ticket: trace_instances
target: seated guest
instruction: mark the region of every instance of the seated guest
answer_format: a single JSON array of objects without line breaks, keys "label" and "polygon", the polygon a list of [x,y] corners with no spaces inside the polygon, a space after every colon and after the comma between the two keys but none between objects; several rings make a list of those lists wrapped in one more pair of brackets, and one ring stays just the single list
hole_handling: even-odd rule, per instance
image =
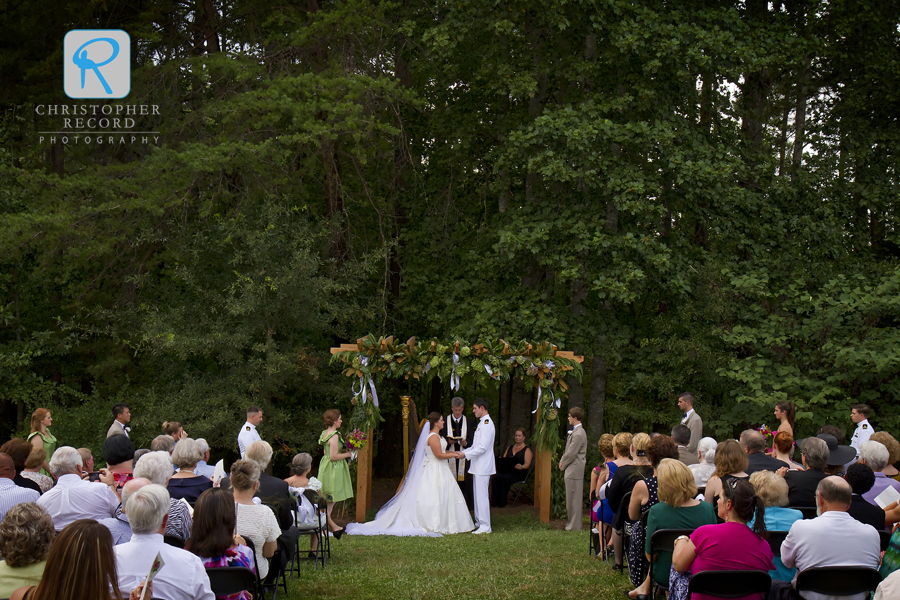
[{"label": "seated guest", "polygon": [[43,447],[31,447],[29,455],[24,468],[21,472],[21,476],[38,484],[43,494],[52,487],[54,482],[50,477],[41,473],[42,466],[47,459],[46,452]]},{"label": "seated guest", "polygon": [[150,448],[151,452],[164,451],[171,454],[175,447],[175,441],[171,436],[165,435],[160,435],[152,440]]},{"label": "seated guest", "polygon": [[169,480],[167,488],[172,498],[185,500],[192,503],[206,490],[212,488],[212,481],[208,478],[194,473],[198,462],[203,456],[200,446],[196,441],[190,438],[184,438],[176,446],[171,456],[171,460],[179,470]]},{"label": "seated guest", "polygon": [[122,488],[121,499],[120,506],[115,517],[102,519],[97,521],[109,529],[112,535],[114,545],[118,545],[130,541],[132,537],[132,531],[126,513],[126,506],[127,500],[133,493],[152,482],[144,478],[130,479]]},{"label": "seated guest", "polygon": [[[630,449],[632,460],[632,464],[619,467],[607,487],[606,496],[615,515],[613,526],[615,532],[622,532],[628,517],[628,506],[622,506],[622,500],[625,495],[632,491],[637,482],[645,477],[652,476],[652,468],[647,457],[647,447],[650,441],[650,436],[645,433],[638,433],[632,437]],[[615,557],[614,570],[623,570],[623,552],[621,535],[613,535]]]},{"label": "seated guest", "polygon": [[824,471],[826,475],[836,475],[843,476],[845,469],[845,465],[855,459],[857,455],[856,449],[850,446],[842,445],[838,442],[837,438],[829,434],[818,434],[817,438],[824,440],[828,448],[829,453],[827,461],[827,465]]},{"label": "seated guest", "polygon": [[[134,478],[147,478],[153,483],[165,487],[173,473],[169,454],[163,451],[149,453],[143,456],[135,467]],[[169,498],[170,505],[165,535],[171,535],[183,540],[189,539],[192,525],[192,519],[189,506],[181,500]]]},{"label": "seated guest", "polygon": [[[303,529],[318,528],[325,524],[326,518],[310,498],[310,494],[305,493],[310,485],[310,475],[312,464],[312,456],[306,452],[295,455],[290,467],[291,476],[285,480],[293,497],[297,499],[295,521],[303,534]],[[310,545],[309,558],[314,558],[318,545],[318,539],[316,535],[310,533]],[[318,493],[314,494],[313,499],[318,499]]]},{"label": "seated guest", "polygon": [[[717,523],[716,511],[711,504],[697,500],[697,490],[691,470],[681,462],[670,459],[663,459],[657,468],[658,494],[660,502],[654,505],[649,512],[644,547],[645,555],[648,561],[653,560],[653,574],[656,583],[668,588],[672,552],[661,552],[654,557],[650,555],[652,535],[659,529],[695,529],[701,526]],[[651,583],[648,578],[643,585],[629,596],[649,595]]]},{"label": "seated guest", "polygon": [[133,445],[129,437],[123,434],[116,434],[105,439],[102,448],[102,453],[108,468],[113,475],[116,485],[117,492],[121,493],[122,487],[133,478],[133,464],[134,450]]},{"label": "seated guest", "polygon": [[131,541],[114,547],[118,579],[118,589],[125,590],[133,588],[145,579],[157,555],[160,554],[165,564],[153,581],[153,597],[171,600],[213,600],[209,579],[201,560],[192,553],[165,543],[164,538],[170,503],[169,495],[164,487],[156,484],[148,484],[129,497],[126,507],[128,518],[133,533]]},{"label": "seated guest", "polygon": [[12,458],[5,454],[0,453],[0,520],[4,517],[7,511],[17,504],[25,502],[36,502],[41,494],[32,489],[23,487],[16,485],[13,479],[15,475],[15,468]]},{"label": "seated guest", "polygon": [[208,464],[210,457],[210,447],[204,438],[197,438],[196,441],[200,449],[203,454],[202,458],[198,462],[194,471],[196,475],[206,477],[211,480],[214,475],[215,469],[214,465],[210,465]]},{"label": "seated guest", "polygon": [[888,463],[882,471],[886,477],[900,481],[900,471],[894,466],[900,459],[900,443],[890,434],[884,431],[880,431],[872,434],[869,440],[881,443],[887,448],[889,454]]},{"label": "seated guest", "polygon": [[163,435],[170,436],[175,444],[188,436],[179,422],[171,422],[167,421],[162,424]]},{"label": "seated guest", "polygon": [[808,438],[802,441],[801,452],[802,463],[806,470],[802,471],[787,471],[784,476],[789,488],[789,505],[796,507],[814,507],[816,502],[815,491],[820,481],[826,477],[824,470],[828,463],[829,452],[827,443],[823,439],[817,438]]},{"label": "seated guest", "polygon": [[864,442],[860,445],[858,462],[868,465],[873,470],[875,478],[875,482],[871,490],[863,494],[863,498],[870,503],[876,504],[875,499],[879,494],[889,487],[892,487],[900,493],[900,482],[887,477],[883,471],[888,464],[889,454],[886,447],[878,442],[869,441]]},{"label": "seated guest", "polygon": [[699,464],[698,457],[688,449],[691,434],[690,429],[685,425],[679,424],[672,428],[672,437],[678,447],[679,460],[687,466]]},{"label": "seated guest", "polygon": [[9,456],[13,462],[15,473],[12,481],[18,486],[33,490],[40,494],[43,493],[40,486],[34,481],[22,475],[33,447],[30,443],[20,438],[13,438],[0,446],[0,452]]},{"label": "seated guest", "polygon": [[[501,472],[499,466],[496,474],[491,479],[491,506],[500,507],[506,507],[510,488],[513,483],[524,481],[531,466],[533,458],[532,450],[525,445],[526,433],[522,427],[516,429],[514,436],[514,444],[506,448],[501,458],[511,459],[514,463],[511,471]],[[502,465],[504,461],[498,461],[498,465]]]},{"label": "seated guest", "polygon": [[[259,487],[260,467],[255,461],[245,459],[234,462],[230,470],[230,478],[234,493],[235,509],[237,513],[237,521],[236,532],[245,538],[252,541],[254,545],[260,577],[265,578],[269,572],[268,558],[274,556],[281,530],[272,509],[267,506],[254,503],[253,499]],[[248,447],[247,454],[251,453]]]},{"label": "seated guest", "polygon": [[[253,551],[245,545],[245,540],[239,535],[235,534],[236,520],[233,494],[220,488],[210,488],[201,494],[196,504],[191,539],[187,549],[199,556],[205,568],[224,567],[245,567],[255,572]],[[227,596],[228,600],[251,600],[251,594],[245,591],[238,594]]]},{"label": "seated guest", "polygon": [[773,456],[784,464],[779,466],[786,466],[791,470],[804,470],[803,465],[793,461],[794,447],[794,439],[792,434],[783,431],[775,434],[773,446],[774,449]]},{"label": "seated guest", "polygon": [[696,486],[705,488],[709,479],[715,471],[716,467],[714,463],[716,450],[718,443],[714,438],[708,437],[704,437],[699,441],[697,449],[698,463],[688,466],[693,475]]},{"label": "seated guest", "polygon": [[784,466],[782,462],[776,458],[770,456],[765,453],[766,447],[766,438],[759,432],[753,429],[749,429],[742,432],[740,438],[740,444],[747,455],[748,459],[748,465],[745,471],[751,475],[755,472],[763,470],[767,470],[773,472]]},{"label": "seated guest", "polygon": [[36,501],[50,514],[57,532],[78,519],[100,519],[114,516],[120,501],[114,490],[115,484],[112,474],[106,469],[101,469],[100,481],[92,482],[82,479],[82,459],[76,449],[65,445],[55,450],[50,461],[50,469],[57,477],[57,484]]},{"label": "seated guest", "polygon": [[853,518],[863,523],[868,524],[880,531],[886,528],[885,510],[874,504],[869,503],[862,496],[871,489],[875,482],[875,474],[867,464],[857,462],[849,466],[844,478],[851,487],[852,495],[851,503],[848,512]]},{"label": "seated guest", "polygon": [[[272,506],[276,513],[280,527],[284,531],[288,530],[293,524],[292,502],[289,492],[288,485],[284,480],[274,477],[263,472],[268,466],[273,454],[271,445],[267,441],[259,440],[250,444],[245,451],[245,459],[255,462],[260,467],[259,484],[258,489],[255,495],[265,504]],[[231,487],[230,477],[224,477],[219,487],[226,489]]]},{"label": "seated guest", "polygon": [[[598,441],[598,447],[602,459],[601,463],[591,469],[590,477],[589,498],[592,513],[591,518],[592,522],[601,523],[611,523],[614,516],[606,498],[600,500],[599,491],[614,473],[618,466],[615,462],[615,455],[613,446],[614,434],[604,433]],[[590,531],[598,555],[602,552],[600,544],[600,530],[595,527]],[[603,542],[604,545],[609,544],[610,540],[611,528],[606,528],[606,538]]]},{"label": "seated guest", "polygon": [[[69,524],[59,533],[51,547],[40,583],[33,587],[21,587],[13,593],[10,600],[94,600],[100,598],[123,598],[117,587],[117,570],[109,530],[91,519],[81,519]],[[138,600],[141,596],[143,584],[130,588],[129,600]],[[147,599],[151,594],[155,581],[148,589]]]},{"label": "seated guest", "polygon": [[[647,566],[645,562],[644,543],[644,529],[639,522],[643,516],[649,512],[650,508],[659,502],[657,492],[658,483],[656,470],[663,458],[678,459],[677,447],[670,436],[660,435],[652,438],[647,447],[647,456],[653,470],[651,475],[636,482],[633,490],[628,509],[628,517],[637,523],[632,532],[628,558],[629,572],[632,582],[636,587],[646,583]],[[638,592],[636,590],[632,593],[636,596]]]},{"label": "seated guest", "polygon": [[718,500],[724,485],[735,479],[746,480],[750,477],[746,472],[748,465],[748,457],[738,441],[732,439],[721,442],[717,445],[714,461],[716,470],[708,480],[705,495],[705,500],[714,506],[717,506]]},{"label": "seated guest", "polygon": [[839,445],[844,444],[845,441],[843,433],[840,428],[834,425],[823,425],[817,432],[817,436],[821,434],[825,434],[832,435],[836,440]]},{"label": "seated guest", "polygon": [[[670,572],[670,597],[685,597],[691,575],[708,570],[759,570],[770,571],[774,568],[772,551],[766,538],[767,532],[765,525],[765,508],[762,501],[755,493],[753,486],[745,479],[734,479],[726,483],[717,502],[718,516],[726,522],[719,524],[704,525],[698,528],[689,536],[682,536],[675,540],[672,562],[674,573]],[[708,597],[694,593],[693,600],[700,600]],[[751,519],[755,519],[753,529],[746,525]]]},{"label": "seated guest", "polygon": [[85,474],[94,472],[94,461],[91,450],[87,448],[78,448],[77,451],[82,459],[82,473]]},{"label": "seated guest", "polygon": [[133,461],[133,465],[136,465],[139,459],[146,454],[150,453],[153,450],[143,448],[135,450]]},{"label": "seated guest", "polygon": [[900,597],[900,573],[896,572],[892,572],[891,574],[884,578],[875,591],[874,600],[892,600]]},{"label": "seated guest", "polygon": [[55,534],[52,519],[40,506],[33,502],[24,502],[16,505],[9,510],[0,522],[0,555],[3,559],[0,563],[0,597],[7,598],[19,587],[37,585],[40,581]]},{"label": "seated guest", "polygon": [[[798,510],[787,508],[789,493],[788,485],[783,478],[773,472],[765,470],[754,473],[749,480],[765,507],[765,523],[767,531],[789,531],[794,522],[803,518],[802,512]],[[779,557],[775,556],[773,560],[775,569],[769,573],[772,578],[784,581],[789,581],[794,577],[795,571],[784,566]],[[752,521],[748,525],[752,526]]]},{"label": "seated guest", "polygon": [[[873,528],[855,520],[847,511],[851,501],[851,487],[845,480],[835,476],[828,476],[817,485],[816,500],[819,515],[816,519],[798,521],[793,524],[781,548],[781,559],[785,566],[798,569],[798,573],[810,568],[852,566],[878,569],[880,561],[880,540],[878,532]],[[807,600],[816,600],[829,597],[811,592],[802,592],[801,596]],[[845,597],[851,600],[864,600],[868,594],[859,594]]]}]

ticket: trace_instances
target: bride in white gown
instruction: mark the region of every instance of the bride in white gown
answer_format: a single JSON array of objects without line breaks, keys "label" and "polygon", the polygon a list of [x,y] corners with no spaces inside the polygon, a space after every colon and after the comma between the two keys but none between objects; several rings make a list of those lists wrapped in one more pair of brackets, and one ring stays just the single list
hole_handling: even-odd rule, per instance
[{"label": "bride in white gown", "polygon": [[474,525],[459,487],[447,461],[454,454],[446,452],[446,440],[438,435],[444,424],[442,415],[436,412],[429,415],[430,430],[424,426],[418,441],[407,474],[396,495],[380,509],[374,520],[368,523],[351,523],[346,526],[346,534],[353,535],[436,536],[474,530]]}]

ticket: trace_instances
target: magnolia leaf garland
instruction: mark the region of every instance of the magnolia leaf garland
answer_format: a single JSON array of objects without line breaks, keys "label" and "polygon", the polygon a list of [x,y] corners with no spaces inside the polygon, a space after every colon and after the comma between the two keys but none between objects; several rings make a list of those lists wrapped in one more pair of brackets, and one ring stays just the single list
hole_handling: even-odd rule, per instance
[{"label": "magnolia leaf garland", "polygon": [[424,340],[410,339],[405,342],[397,342],[393,336],[377,338],[371,334],[358,340],[356,349],[334,352],[330,362],[343,364],[343,374],[353,380],[352,387],[356,407],[353,420],[364,430],[375,427],[383,420],[376,402],[376,384],[386,378],[429,380],[436,376],[456,390],[465,382],[477,384],[484,387],[516,379],[523,380],[528,391],[536,388],[538,400],[534,412],[540,415],[533,443],[541,450],[555,451],[559,443],[558,411],[569,391],[564,379],[570,375],[580,381],[583,374],[581,364],[575,359],[558,355],[558,346],[548,342],[529,342],[525,339],[513,345],[504,340],[485,340],[474,343],[460,341]]}]

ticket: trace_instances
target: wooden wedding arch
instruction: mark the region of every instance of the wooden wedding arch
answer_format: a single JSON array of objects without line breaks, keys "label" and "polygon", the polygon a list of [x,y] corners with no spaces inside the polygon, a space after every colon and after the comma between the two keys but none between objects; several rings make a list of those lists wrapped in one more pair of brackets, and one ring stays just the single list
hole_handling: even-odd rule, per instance
[{"label": "wooden wedding arch", "polygon": [[[377,384],[387,378],[429,380],[435,377],[450,382],[451,390],[459,390],[463,383],[476,383],[483,388],[520,378],[536,398],[534,412],[536,423],[533,444],[536,450],[535,477],[535,504],[539,509],[541,522],[550,521],[552,461],[560,442],[559,429],[559,412],[568,393],[567,376],[581,382],[583,357],[559,349],[551,342],[530,342],[526,340],[513,344],[503,340],[484,340],[472,343],[455,340],[450,341],[409,339],[405,342],[395,341],[394,337],[376,337],[370,334],[353,344],[345,344],[331,349],[332,364],[342,364],[343,374],[351,378],[355,407],[351,422],[367,433],[368,442],[358,453],[356,520],[364,523],[366,512],[371,507],[372,461],[371,442],[375,429],[383,420],[380,414]],[[404,425],[409,421],[409,396],[401,397]],[[404,454],[408,461],[408,434],[404,439]]]}]

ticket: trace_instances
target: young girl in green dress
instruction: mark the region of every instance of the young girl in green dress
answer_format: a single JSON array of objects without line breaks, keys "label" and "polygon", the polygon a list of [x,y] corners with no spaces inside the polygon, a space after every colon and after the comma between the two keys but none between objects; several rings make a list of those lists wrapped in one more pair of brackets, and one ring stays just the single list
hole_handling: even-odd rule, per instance
[{"label": "young girl in green dress", "polygon": [[319,466],[318,479],[323,483],[321,492],[327,499],[327,523],[329,528],[338,540],[344,532],[343,528],[339,529],[331,516],[334,504],[349,498],[353,497],[352,485],[349,472],[348,459],[352,458],[349,451],[341,452],[345,447],[344,442],[337,430],[340,428],[342,420],[340,411],[336,409],[330,409],[324,413],[324,423],[327,429],[323,431],[318,442],[324,446],[324,453]]},{"label": "young girl in green dress", "polygon": [[43,448],[46,454],[46,458],[41,469],[41,473],[48,476],[55,477],[50,471],[48,462],[56,448],[57,440],[53,434],[49,432],[48,428],[52,423],[52,418],[49,409],[41,408],[37,408],[33,413],[31,417],[31,432],[27,438],[34,448]]}]

